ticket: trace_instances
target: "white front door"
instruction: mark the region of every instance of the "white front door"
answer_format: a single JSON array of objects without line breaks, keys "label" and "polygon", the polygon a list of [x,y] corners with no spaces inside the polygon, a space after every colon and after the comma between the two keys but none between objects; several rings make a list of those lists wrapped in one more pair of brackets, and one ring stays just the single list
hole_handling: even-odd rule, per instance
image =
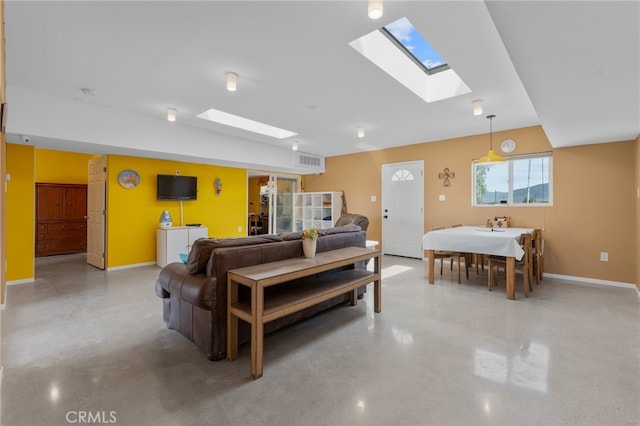
[{"label": "white front door", "polygon": [[382,165],[382,250],[384,254],[388,254],[423,259],[422,241],[424,230],[424,179],[423,174],[424,164],[423,160],[411,162],[387,164]]},{"label": "white front door", "polygon": [[101,157],[89,160],[88,173],[87,210],[88,215],[87,220],[87,263],[101,269],[105,269],[105,230],[106,208],[106,157]]}]

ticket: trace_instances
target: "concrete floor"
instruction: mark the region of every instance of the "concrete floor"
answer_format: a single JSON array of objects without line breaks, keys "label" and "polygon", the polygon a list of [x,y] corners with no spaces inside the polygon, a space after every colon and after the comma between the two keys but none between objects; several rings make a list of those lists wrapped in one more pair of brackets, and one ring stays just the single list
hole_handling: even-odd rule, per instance
[{"label": "concrete floor", "polygon": [[619,425],[639,425],[640,413],[640,326],[638,293],[633,289],[583,284],[546,278],[529,299],[523,298],[519,276],[516,301],[505,300],[504,282],[492,293],[486,290],[486,272],[458,285],[456,275],[448,271],[432,285],[426,284],[427,262],[388,256],[383,259],[383,311],[373,314],[372,287],[357,307],[341,306],[266,337],[264,375],[260,380],[251,380],[249,346],[242,346],[237,362],[210,362],[196,346],[163,324],[160,299],[154,294],[154,282],[160,268],[152,266],[107,272],[88,267],[82,254],[37,259],[35,283],[9,286],[6,309],[2,311],[2,357],[1,420],[3,425],[59,425],[89,423],[128,425]]}]

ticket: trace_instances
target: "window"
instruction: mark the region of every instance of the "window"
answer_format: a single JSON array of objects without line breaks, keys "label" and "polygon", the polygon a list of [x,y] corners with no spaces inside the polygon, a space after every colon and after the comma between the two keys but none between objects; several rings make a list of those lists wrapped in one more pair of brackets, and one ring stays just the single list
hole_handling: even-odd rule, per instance
[{"label": "window", "polygon": [[541,154],[507,157],[506,161],[502,163],[486,164],[473,162],[473,198],[472,202],[474,206],[493,205],[510,205],[514,206],[535,205],[552,205],[552,157],[550,152]]},{"label": "window", "polygon": [[414,180],[414,177],[412,173],[408,170],[404,169],[401,169],[396,171],[393,175],[391,179],[393,181],[405,181]]}]

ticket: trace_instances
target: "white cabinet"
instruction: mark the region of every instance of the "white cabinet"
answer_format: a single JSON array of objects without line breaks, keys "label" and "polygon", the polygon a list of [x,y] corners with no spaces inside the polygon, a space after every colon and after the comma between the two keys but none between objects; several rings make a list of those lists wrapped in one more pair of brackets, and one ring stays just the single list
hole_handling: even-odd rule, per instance
[{"label": "white cabinet", "polygon": [[295,193],[293,197],[294,207],[294,231],[300,231],[314,227],[318,229],[325,229],[333,227],[335,223],[341,215],[342,205],[342,192],[308,192],[306,193]]},{"label": "white cabinet", "polygon": [[193,227],[185,226],[183,227],[160,228],[156,230],[157,244],[157,265],[163,267],[172,262],[181,262],[179,255],[181,253],[188,254],[195,240],[208,237],[208,227]]}]

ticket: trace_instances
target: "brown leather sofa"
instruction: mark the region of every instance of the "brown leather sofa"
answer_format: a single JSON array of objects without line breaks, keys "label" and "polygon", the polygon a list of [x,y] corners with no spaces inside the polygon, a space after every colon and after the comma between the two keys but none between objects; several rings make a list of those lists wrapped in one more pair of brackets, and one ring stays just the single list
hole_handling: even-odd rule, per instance
[{"label": "brown leather sofa", "polygon": [[[197,240],[192,247],[187,263],[171,263],[162,269],[156,282],[156,294],[163,299],[163,319],[168,328],[174,329],[203,349],[210,360],[222,360],[226,355],[227,313],[227,270],[303,256],[300,231],[277,235],[265,235],[224,239],[210,238]],[[353,215],[341,221],[346,225],[320,230],[317,246],[317,253],[353,246],[365,247],[367,233],[353,221],[368,224],[365,216]],[[349,301],[348,295],[342,295],[325,302],[266,324],[265,334],[334,306]],[[250,329],[246,323],[240,321],[239,338],[241,343],[249,340]],[[240,287],[239,298],[248,297],[248,289]]]}]

